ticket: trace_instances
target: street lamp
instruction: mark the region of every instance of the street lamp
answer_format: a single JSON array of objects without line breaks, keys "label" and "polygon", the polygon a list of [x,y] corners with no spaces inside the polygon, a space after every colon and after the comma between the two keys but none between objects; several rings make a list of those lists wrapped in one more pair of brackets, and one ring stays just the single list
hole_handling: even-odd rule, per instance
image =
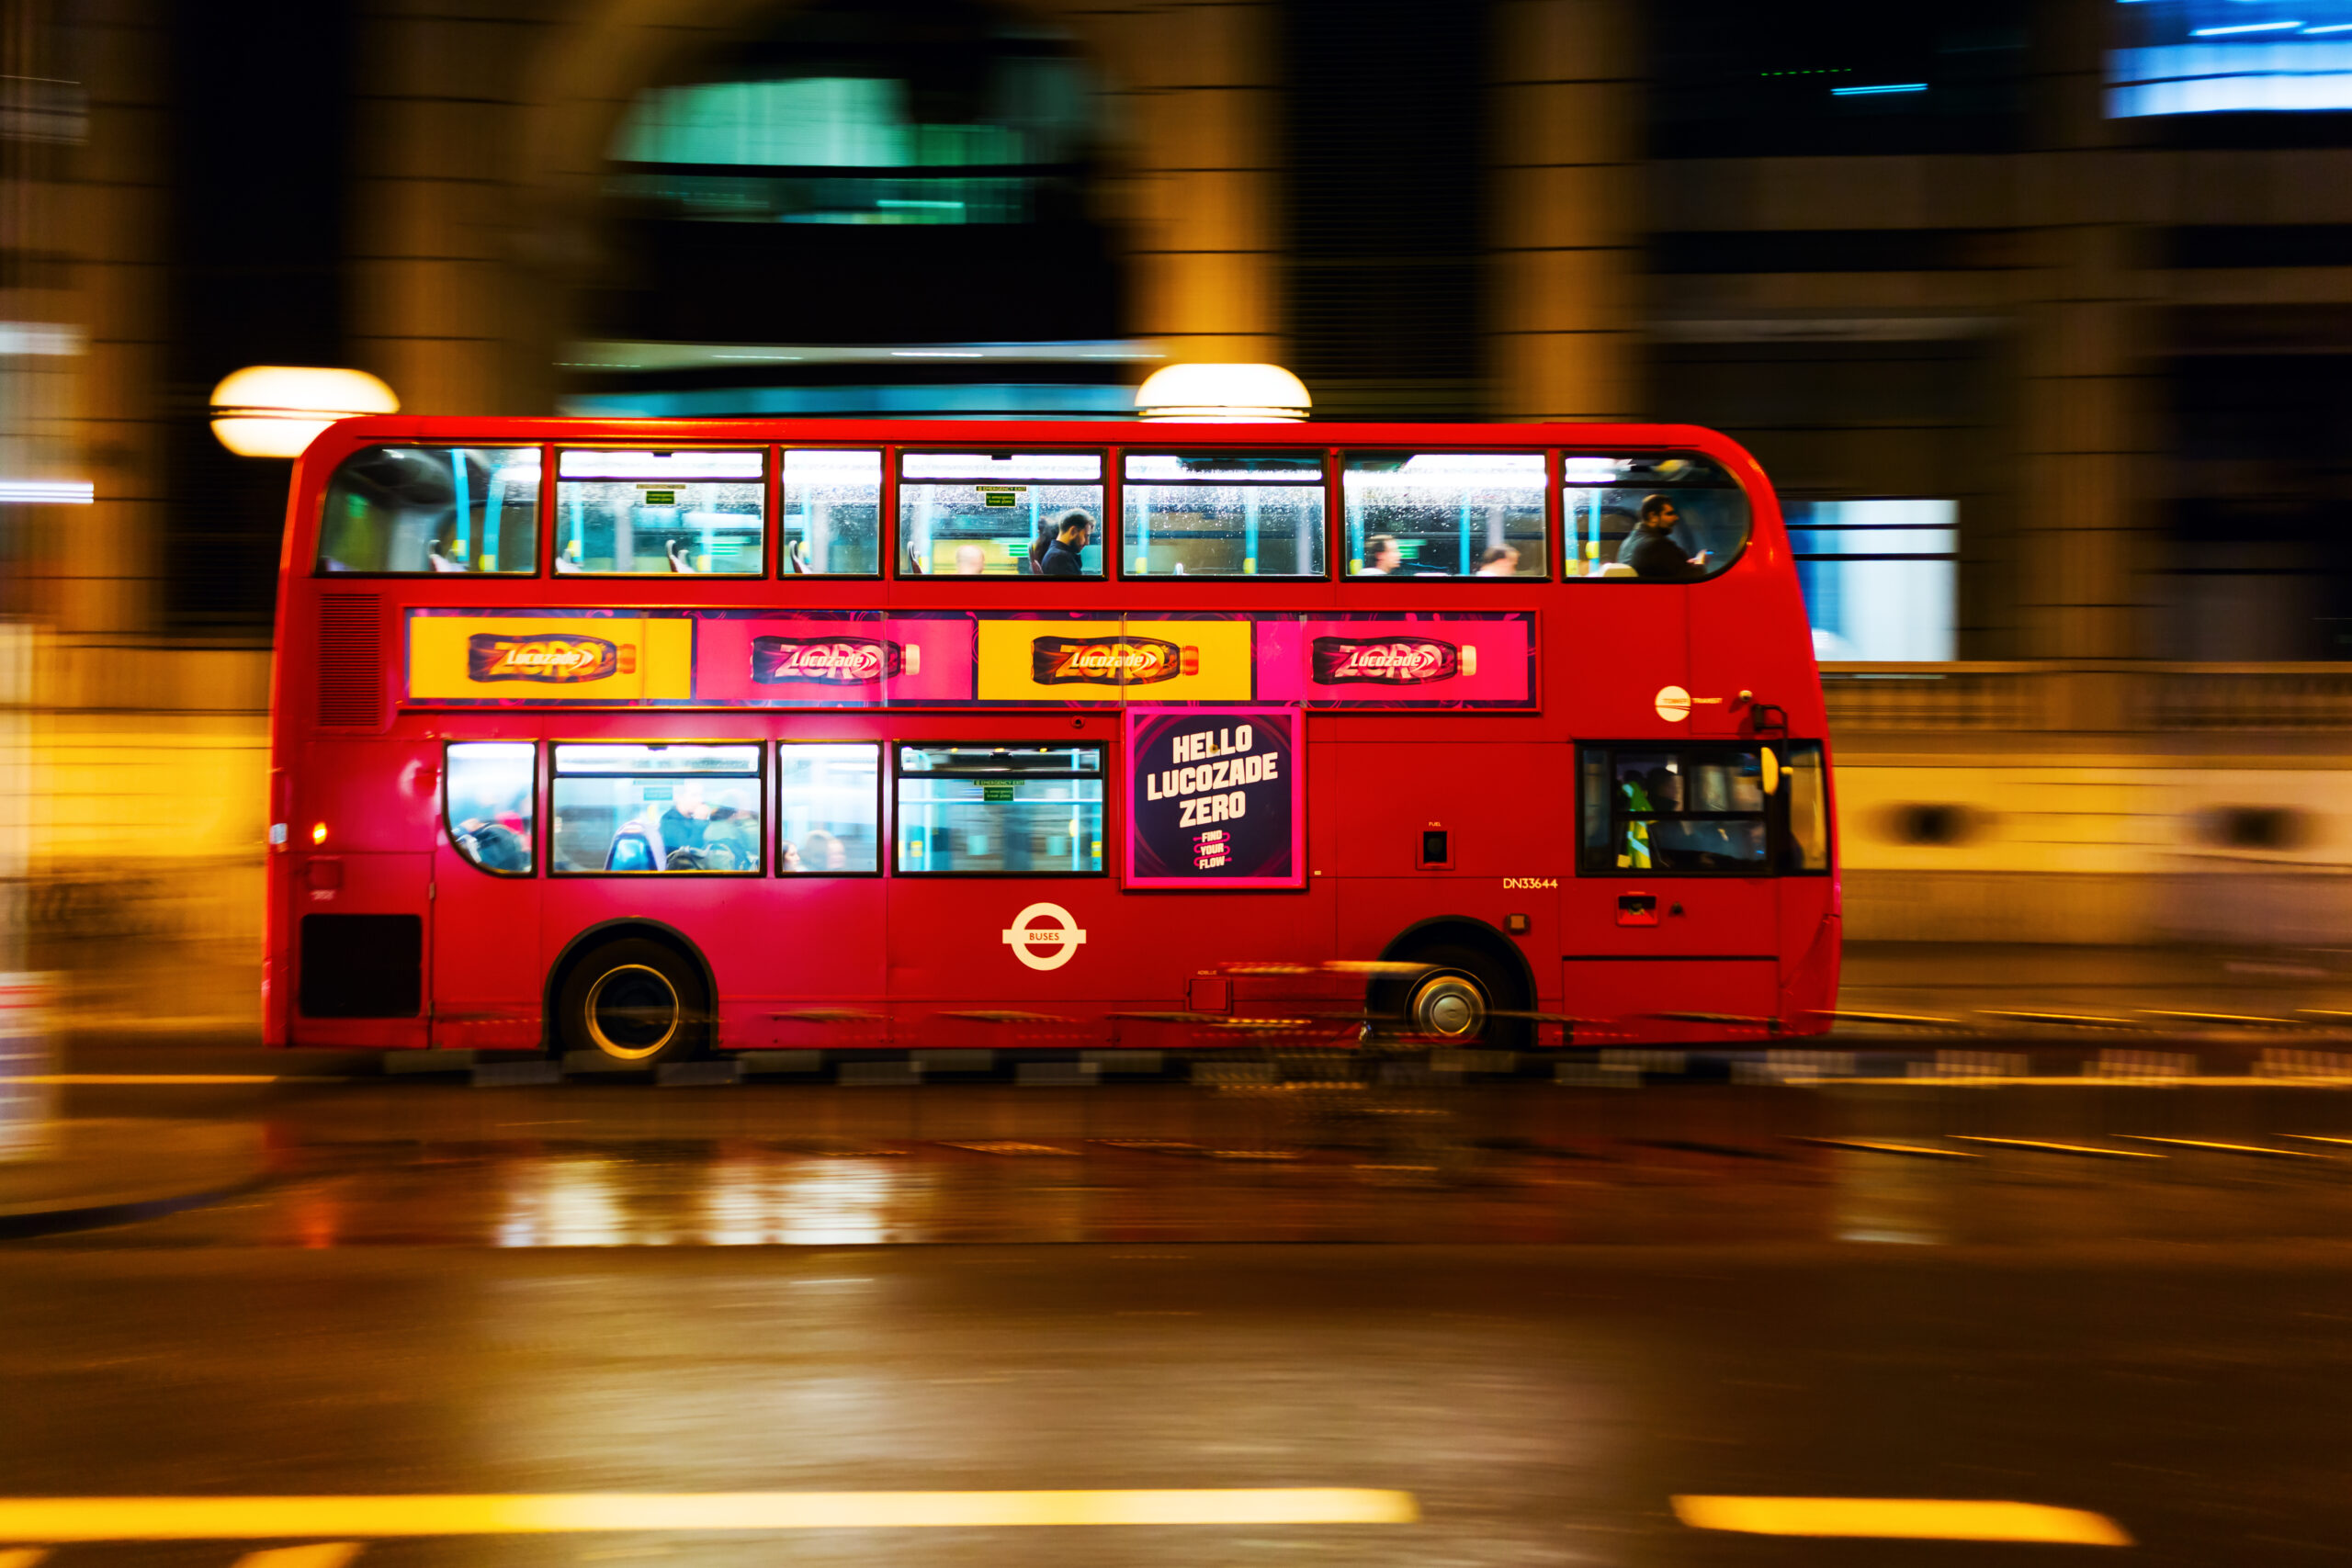
[{"label": "street lamp", "polygon": [[1136,391],[1136,405],[1142,420],[1200,423],[1297,422],[1306,419],[1312,400],[1304,384],[1292,372],[1273,365],[1195,363],[1169,366],[1152,374]]},{"label": "street lamp", "polygon": [[255,366],[234,371],[217,385],[211,396],[213,433],[233,453],[242,457],[297,457],[327,424],[346,417],[398,412],[399,401],[388,384],[366,372],[347,368]]}]

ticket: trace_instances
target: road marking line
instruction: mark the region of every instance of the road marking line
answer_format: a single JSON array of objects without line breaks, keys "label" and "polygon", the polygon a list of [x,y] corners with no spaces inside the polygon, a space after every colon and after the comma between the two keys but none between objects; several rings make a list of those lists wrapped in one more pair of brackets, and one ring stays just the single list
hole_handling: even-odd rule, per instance
[{"label": "road marking line", "polygon": [[69,1541],[424,1536],[635,1530],[745,1530],[1083,1525],[1405,1524],[1419,1521],[1418,1505],[1410,1492],[1364,1488],[1236,1488],[1225,1489],[684,1494],[435,1495],[208,1497],[66,1497],[0,1499],[0,1539]]},{"label": "road marking line", "polygon": [[1972,1152],[1871,1139],[1803,1136],[1791,1140],[1826,1147],[1949,1159],[1976,1159],[1984,1156]]},{"label": "road marking line", "polygon": [[1955,1140],[2053,1152],[2063,1152],[2100,1157],[2150,1159],[2161,1160],[2168,1156],[2149,1151],[2124,1150],[2050,1141],[1969,1134],[1951,1134]]},{"label": "road marking line", "polygon": [[35,1085],[77,1087],[101,1086],[207,1085],[273,1084],[281,1081],[280,1075],[210,1074],[94,1074],[66,1073],[62,1074],[31,1075],[6,1080]]},{"label": "road marking line", "polygon": [[2173,1145],[2285,1158],[2327,1160],[2334,1156],[2312,1151],[2293,1150],[2227,1142],[2140,1134],[2116,1134],[2137,1141],[2153,1142]]},{"label": "road marking line", "polygon": [[2290,1134],[2283,1135],[2302,1140],[2341,1145],[2352,1145],[2352,1137],[2346,1137],[2313,1134]]},{"label": "road marking line", "polygon": [[1679,1520],[1694,1529],[1777,1535],[2020,1541],[2112,1546],[2132,1546],[2132,1538],[2108,1517],[2089,1511],[2017,1502],[1918,1499],[1713,1496],[1676,1496],[1671,1501]]},{"label": "road marking line", "polygon": [[346,1568],[364,1550],[364,1544],[356,1541],[341,1541],[255,1551],[245,1553],[238,1561],[234,1568]]}]

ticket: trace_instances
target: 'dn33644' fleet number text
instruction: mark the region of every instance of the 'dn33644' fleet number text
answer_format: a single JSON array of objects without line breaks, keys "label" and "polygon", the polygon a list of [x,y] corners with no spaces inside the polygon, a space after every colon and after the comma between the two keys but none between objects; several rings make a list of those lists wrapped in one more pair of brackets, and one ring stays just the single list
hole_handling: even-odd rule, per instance
[{"label": "'dn33644' fleet number text", "polygon": [[1558,884],[1557,878],[1524,877],[1507,877],[1502,880],[1506,890],[1557,888]]}]

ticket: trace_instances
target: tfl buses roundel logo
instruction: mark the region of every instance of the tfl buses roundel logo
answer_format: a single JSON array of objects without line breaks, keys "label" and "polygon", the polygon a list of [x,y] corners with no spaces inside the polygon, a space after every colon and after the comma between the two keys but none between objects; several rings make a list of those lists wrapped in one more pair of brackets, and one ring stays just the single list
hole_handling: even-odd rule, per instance
[{"label": "tfl buses roundel logo", "polygon": [[1069,911],[1055,903],[1038,902],[1024,908],[1001,934],[1021,963],[1035,970],[1046,971],[1058,968],[1069,962],[1087,937]]}]

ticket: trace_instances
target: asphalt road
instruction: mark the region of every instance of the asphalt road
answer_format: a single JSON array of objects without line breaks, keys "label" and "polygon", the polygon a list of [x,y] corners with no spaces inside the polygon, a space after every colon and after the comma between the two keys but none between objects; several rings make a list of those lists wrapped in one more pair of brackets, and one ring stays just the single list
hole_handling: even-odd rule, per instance
[{"label": "asphalt road", "polygon": [[[0,1245],[0,1568],[440,1568],[730,1563],[2011,1564],[2115,1551],[2087,1543],[1888,1539],[1885,1532],[2013,1530],[2129,1542],[2148,1562],[2322,1564],[2352,1553],[2352,1149],[2342,1087],[1680,1085],[1205,1091],[1179,1086],[872,1089],[589,1085],[472,1090],[451,1083],[173,1084],[130,1078],[69,1086],[66,1110],[252,1126],[273,1152],[266,1184],[227,1201],[137,1224]],[[210,1498],[230,1513],[192,1523],[140,1498]],[[1701,1528],[1762,1519],[1852,1539]]]},{"label": "asphalt road", "polygon": [[[0,1251],[0,1491],[9,1496],[753,1493],[1353,1487],[1410,1494],[1419,1522],[458,1534],[353,1541],[364,1564],[777,1563],[2013,1564],[2095,1551],[2073,1546],[1778,1538],[1689,1528],[1671,1500],[1694,1495],[2007,1500],[2096,1512],[2129,1533],[2137,1561],[2205,1565],[2337,1562],[2352,1540],[2351,1253],[2311,1245],[2198,1256],[2134,1247],[2075,1254],[1899,1247],[1698,1248],[1138,1247],[147,1249],[85,1241]],[[55,1568],[225,1565],[283,1538],[56,1546]]]}]

